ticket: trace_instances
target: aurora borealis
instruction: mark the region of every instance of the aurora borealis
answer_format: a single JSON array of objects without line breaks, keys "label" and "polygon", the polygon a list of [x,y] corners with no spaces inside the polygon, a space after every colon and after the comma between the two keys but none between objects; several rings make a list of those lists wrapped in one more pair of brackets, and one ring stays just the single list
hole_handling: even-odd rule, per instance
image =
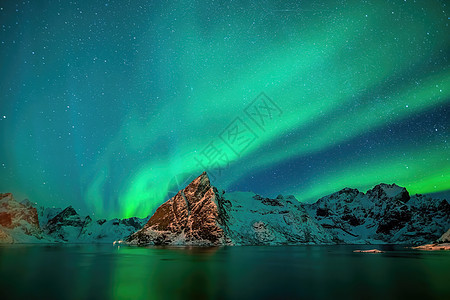
[{"label": "aurora borealis", "polygon": [[121,1],[1,1],[0,8],[0,192],[13,192],[19,200],[26,197],[43,205],[72,206],[101,217],[146,216],[188,180],[207,169],[215,186],[227,190],[248,190],[267,196],[292,193],[301,201],[311,201],[345,187],[353,187],[364,191],[381,182],[403,185],[412,193],[450,192],[450,153],[449,149],[450,73],[448,58],[450,47],[449,11],[444,1],[403,1],[384,1]]}]

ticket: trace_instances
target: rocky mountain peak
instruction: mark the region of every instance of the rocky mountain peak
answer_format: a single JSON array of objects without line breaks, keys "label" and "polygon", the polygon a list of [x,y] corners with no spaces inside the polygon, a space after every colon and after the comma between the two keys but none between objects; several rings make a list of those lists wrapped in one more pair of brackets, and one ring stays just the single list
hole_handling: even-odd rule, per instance
[{"label": "rocky mountain peak", "polygon": [[450,214],[450,205],[446,199],[443,199],[439,204],[437,208],[437,210],[442,212],[446,215],[449,216]]},{"label": "rocky mountain peak", "polygon": [[25,199],[19,203],[28,207],[35,207],[35,204],[33,203],[28,199]]},{"label": "rocky mountain peak", "polygon": [[328,204],[325,206],[329,206],[332,202],[334,204],[342,202],[344,202],[348,203],[353,202],[356,197],[360,194],[359,190],[346,187],[337,192],[331,194],[323,197],[318,200],[317,203],[320,207],[320,205]]},{"label": "rocky mountain peak", "polygon": [[61,217],[67,217],[74,216],[78,215],[78,214],[75,209],[71,206],[68,206],[67,208],[63,210],[60,214]]},{"label": "rocky mountain peak", "polygon": [[188,185],[187,185],[185,189],[183,189],[183,192],[187,199],[190,200],[201,199],[207,191],[211,189],[211,186],[209,178],[206,172],[203,172],[202,174],[195,179]]},{"label": "rocky mountain peak", "polygon": [[450,229],[448,229],[438,240],[439,243],[450,243]]},{"label": "rocky mountain peak", "polygon": [[62,226],[72,226],[76,227],[78,226],[82,226],[84,222],[72,206],[70,206],[64,209],[64,210],[48,221],[47,225],[46,226],[46,230],[51,233],[57,230]]},{"label": "rocky mountain peak", "polygon": [[26,206],[16,201],[11,193],[7,193],[3,194],[0,194],[0,226],[11,229],[18,227],[22,228],[25,232],[25,234],[29,235],[38,234],[40,230],[37,212],[36,208]]},{"label": "rocky mountain peak", "polygon": [[0,200],[5,201],[13,201],[14,199],[13,195],[11,194],[13,193],[0,193]]},{"label": "rocky mountain peak", "polygon": [[207,174],[204,172],[195,179],[184,189],[179,191],[175,196],[164,203],[159,207],[144,227],[128,238],[129,242],[135,244],[195,244],[205,241],[211,245],[221,243],[224,234],[218,223],[222,223],[220,209],[219,196],[216,189],[211,185]]},{"label": "rocky mountain peak", "polygon": [[395,184],[396,183],[390,184],[381,183],[377,185],[372,189],[367,191],[367,195],[372,199],[378,199],[382,200],[391,199],[399,200],[405,203],[410,200],[410,196],[408,191],[403,187],[401,187]]}]

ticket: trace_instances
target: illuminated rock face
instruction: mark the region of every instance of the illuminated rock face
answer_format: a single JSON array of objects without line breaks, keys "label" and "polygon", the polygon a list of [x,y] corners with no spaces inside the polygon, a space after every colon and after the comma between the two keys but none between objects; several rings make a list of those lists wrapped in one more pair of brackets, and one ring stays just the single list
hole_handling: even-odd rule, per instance
[{"label": "illuminated rock face", "polygon": [[39,224],[37,209],[31,205],[27,200],[20,203],[16,201],[11,193],[0,194],[0,243],[16,243],[39,242],[42,238],[43,234]]},{"label": "illuminated rock face", "polygon": [[104,220],[93,221],[90,216],[80,216],[73,207],[69,206],[63,210],[58,208],[45,208],[41,207],[35,208],[31,202],[26,200],[18,203],[10,193],[0,194],[0,243],[52,243],[56,242],[83,243],[112,243],[113,241],[123,239],[139,229],[147,222],[148,218],[141,219],[137,218]]},{"label": "illuminated rock face", "polygon": [[127,239],[127,243],[142,245],[148,244],[159,245],[200,245],[204,246],[223,245],[267,245],[317,243],[332,243],[331,236],[311,218],[295,199],[279,197],[275,199],[264,198],[251,193],[233,193],[229,194],[219,193],[215,187],[211,186],[207,174],[203,173],[185,188],[159,207],[146,225]]},{"label": "illuminated rock face", "polygon": [[19,241],[20,240],[27,237],[39,238],[41,235],[41,230],[39,225],[38,216],[36,208],[15,201],[13,195],[9,193],[0,194],[0,243],[11,243],[15,241],[14,236],[20,235]]},{"label": "illuminated rock face", "polygon": [[126,241],[131,244],[146,245],[274,245],[347,243],[352,244],[418,244],[436,239],[450,227],[450,206],[446,200],[434,199],[427,196],[417,195],[411,197],[406,189],[393,184],[380,184],[365,193],[347,188],[320,199],[315,204],[301,204],[292,196],[284,197],[280,195],[274,199],[266,198],[247,192],[223,193],[211,185],[205,172],[184,189],[179,191],[176,196],[161,205],[143,228],[130,236]]},{"label": "illuminated rock face", "polygon": [[7,233],[3,230],[2,230],[0,226],[0,243],[6,244],[10,244],[14,242],[13,236],[12,238],[8,233]]},{"label": "illuminated rock face", "polygon": [[203,173],[184,189],[179,191],[175,196],[160,206],[144,227],[129,237],[127,241],[131,244],[144,244],[195,245],[219,245],[229,243],[222,227],[226,218],[224,210],[221,206],[222,200],[216,188],[211,186],[207,174]]},{"label": "illuminated rock face", "polygon": [[[0,194],[0,243],[47,243],[58,242],[81,243],[109,243],[126,240],[127,243],[137,245],[191,245],[206,246],[229,245],[285,245],[308,244],[423,244],[435,241],[450,228],[450,205],[447,200],[435,199],[425,195],[410,196],[407,190],[394,184],[380,184],[365,193],[353,189],[347,188],[322,198],[312,204],[302,204],[293,196],[278,196],[274,199],[266,198],[250,192],[239,192],[227,193],[218,190],[211,184],[207,174],[203,173],[187,186],[158,208],[151,218],[138,218],[103,220],[94,220],[89,216],[80,216],[75,209],[70,206],[65,209],[36,207],[29,201],[16,202],[11,194]],[[448,241],[448,231],[438,242]]]},{"label": "illuminated rock face", "polygon": [[0,226],[12,229],[20,226],[22,221],[23,221],[33,226],[38,230],[39,228],[39,224],[37,212],[36,208],[22,204],[14,200],[14,197],[9,192],[4,194],[0,194]]}]

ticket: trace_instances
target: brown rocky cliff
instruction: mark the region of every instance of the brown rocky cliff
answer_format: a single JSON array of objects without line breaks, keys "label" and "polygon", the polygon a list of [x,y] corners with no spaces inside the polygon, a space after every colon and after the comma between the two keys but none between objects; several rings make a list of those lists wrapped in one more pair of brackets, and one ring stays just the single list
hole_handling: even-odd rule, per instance
[{"label": "brown rocky cliff", "polygon": [[34,227],[39,230],[39,225],[38,216],[36,208],[31,206],[27,206],[15,201],[13,195],[10,193],[0,194],[0,226],[2,226],[11,229],[20,226],[20,221],[23,220],[30,224]]},{"label": "brown rocky cliff", "polygon": [[222,244],[225,238],[224,230],[220,227],[222,214],[218,204],[219,196],[216,188],[211,185],[207,174],[204,172],[187,186],[185,189],[181,190],[172,198],[161,205],[143,228],[129,237],[127,241],[134,244],[195,244],[202,240],[202,244],[208,244],[213,245]]}]

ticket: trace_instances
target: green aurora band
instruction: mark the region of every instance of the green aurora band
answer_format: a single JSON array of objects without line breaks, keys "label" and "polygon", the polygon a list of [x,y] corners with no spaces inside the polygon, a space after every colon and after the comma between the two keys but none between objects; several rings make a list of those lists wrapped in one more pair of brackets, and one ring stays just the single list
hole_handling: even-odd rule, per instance
[{"label": "green aurora band", "polygon": [[[266,4],[264,9],[249,5],[218,12],[216,20],[204,25],[206,17],[200,6],[183,1],[160,9],[153,26],[139,38],[148,41],[160,36],[157,68],[152,70],[147,63],[140,63],[132,74],[135,85],[123,89],[141,90],[145,97],[155,99],[149,86],[155,83],[150,79],[157,72],[158,83],[165,86],[162,102],[148,111],[132,104],[124,114],[121,126],[113,135],[106,137],[104,151],[75,171],[83,203],[97,215],[108,217],[145,216],[159,206],[174,188],[173,179],[199,174],[205,170],[196,161],[200,151],[212,140],[232,161],[217,181],[217,186],[226,189],[257,172],[287,161],[326,151],[381,128],[398,123],[450,103],[450,70],[447,62],[450,38],[446,8],[438,3],[426,2],[419,4],[410,1],[362,3],[356,0],[344,6],[329,2],[318,8],[313,6],[284,11],[282,4]],[[291,178],[278,192],[294,194],[300,201],[311,201],[347,186],[364,190],[382,182],[393,182],[406,187],[412,193],[430,193],[450,190],[450,165],[447,141],[450,132],[446,129],[430,144],[428,136],[417,136],[413,142],[406,139],[374,150],[369,157],[349,158],[331,163],[328,173],[310,180],[309,184],[299,184],[304,178]],[[237,117],[249,121],[243,111],[261,91],[269,96],[284,112],[266,129],[251,127],[259,137],[245,151],[236,156],[217,136]],[[35,123],[16,124],[14,148],[19,150],[9,159],[19,165],[24,156],[31,156],[22,142]],[[29,170],[42,168],[45,160],[17,170],[22,181],[28,180],[30,186],[42,186],[43,176],[29,177]],[[54,198],[67,198],[64,185],[58,188],[58,178],[48,180]],[[135,55],[138,62],[154,55],[143,45]],[[25,193],[32,199],[43,199],[48,189]],[[40,109],[31,103],[22,115],[29,115]],[[126,165],[125,172],[119,172],[117,165]],[[288,137],[295,132],[295,138]]]}]

